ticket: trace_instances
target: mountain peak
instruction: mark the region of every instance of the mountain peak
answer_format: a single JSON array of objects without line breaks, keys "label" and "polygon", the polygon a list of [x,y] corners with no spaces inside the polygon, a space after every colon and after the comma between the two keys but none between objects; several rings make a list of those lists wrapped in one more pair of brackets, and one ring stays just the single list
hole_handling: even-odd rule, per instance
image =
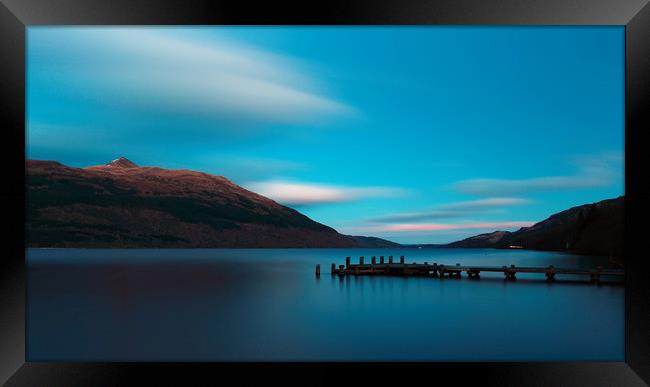
[{"label": "mountain peak", "polygon": [[124,157],[120,157],[118,158],[113,160],[106,164],[106,166],[112,167],[129,168],[134,168],[138,167],[136,164]]}]

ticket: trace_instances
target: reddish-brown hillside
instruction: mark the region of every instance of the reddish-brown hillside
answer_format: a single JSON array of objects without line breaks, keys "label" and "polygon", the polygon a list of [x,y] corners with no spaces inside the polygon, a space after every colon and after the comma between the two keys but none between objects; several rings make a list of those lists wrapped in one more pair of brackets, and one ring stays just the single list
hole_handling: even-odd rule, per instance
[{"label": "reddish-brown hillside", "polygon": [[362,247],[361,243],[270,199],[247,190],[222,177],[189,170],[172,170],[155,167],[140,167],[125,158],[119,158],[105,165],[82,168],[69,167],[55,161],[30,160],[26,162],[28,186],[27,244],[31,247]]}]

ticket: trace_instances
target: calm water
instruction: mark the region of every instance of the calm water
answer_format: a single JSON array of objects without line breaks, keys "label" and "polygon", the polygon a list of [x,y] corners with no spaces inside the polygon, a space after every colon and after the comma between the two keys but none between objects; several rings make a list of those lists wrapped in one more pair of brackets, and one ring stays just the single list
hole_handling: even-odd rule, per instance
[{"label": "calm water", "polygon": [[[516,282],[504,282],[501,275],[482,274],[480,281],[426,278],[363,277],[330,277],[330,263],[342,264],[347,254],[356,259],[363,254],[369,263],[371,255],[405,255],[408,261],[462,264],[575,267],[607,266],[607,260],[544,252],[467,249],[372,249],[138,250],[28,249],[28,359],[32,361],[128,361],[385,360],[503,361],[572,360],[622,361],[624,356],[624,286],[615,284],[587,285],[559,277],[557,283],[547,284],[541,275],[519,275]],[[313,267],[320,262],[323,274],[316,280]]]}]

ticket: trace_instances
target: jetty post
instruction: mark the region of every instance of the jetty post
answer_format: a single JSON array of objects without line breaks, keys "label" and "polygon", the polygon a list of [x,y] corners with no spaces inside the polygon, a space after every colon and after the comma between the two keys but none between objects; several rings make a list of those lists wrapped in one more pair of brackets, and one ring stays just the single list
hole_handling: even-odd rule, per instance
[{"label": "jetty post", "polygon": [[346,269],[350,269],[350,257],[348,257],[350,256],[346,257],[346,262],[345,267]]},{"label": "jetty post", "polygon": [[555,269],[553,265],[550,265],[545,273],[547,282],[554,282],[555,280]]},{"label": "jetty post", "polygon": [[336,274],[336,265],[337,264],[333,263],[331,265],[331,274],[334,275]]},{"label": "jetty post", "polygon": [[382,264],[383,266],[384,262],[384,256],[380,256],[380,264]]},{"label": "jetty post", "polygon": [[316,277],[320,277],[320,264],[316,264],[315,273]]},{"label": "jetty post", "polygon": [[389,264],[393,264],[393,256],[389,256],[388,261]]},{"label": "jetty post", "polygon": [[400,256],[400,264],[404,264],[405,262],[405,258],[404,256]]},{"label": "jetty post", "polygon": [[508,269],[505,265],[503,268],[504,268],[504,272],[505,278],[506,280],[515,281],[516,279],[516,274],[515,265],[513,264],[509,266],[511,267],[509,268]]},{"label": "jetty post", "polygon": [[372,266],[373,265],[377,264],[376,263],[376,256],[372,256],[371,259]]},{"label": "jetty post", "polygon": [[598,266],[595,271],[591,273],[591,282],[596,284],[600,284],[600,277],[602,270],[602,266]]},{"label": "jetty post", "polygon": [[359,259],[359,264],[362,265],[364,264],[364,256],[361,256]]},{"label": "jetty post", "polygon": [[599,280],[599,275],[597,274],[591,274],[591,282],[597,284],[599,283],[600,279]]}]

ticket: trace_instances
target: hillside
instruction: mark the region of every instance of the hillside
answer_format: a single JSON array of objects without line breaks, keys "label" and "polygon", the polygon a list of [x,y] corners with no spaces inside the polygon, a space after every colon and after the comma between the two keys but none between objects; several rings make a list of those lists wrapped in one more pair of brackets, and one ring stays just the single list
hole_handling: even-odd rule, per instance
[{"label": "hillside", "polygon": [[565,251],[587,254],[621,256],[624,248],[624,195],[618,198],[605,200],[596,203],[577,206],[550,216],[545,220],[514,232],[502,231],[479,235],[445,245],[444,247],[482,247],[505,248],[513,246],[534,250]]},{"label": "hillside", "polygon": [[481,234],[467,238],[463,240],[455,242],[450,243],[441,247],[477,248],[494,247],[500,243],[507,239],[512,233],[508,231],[497,231],[489,233]]},{"label": "hillside", "polygon": [[379,242],[342,235],[329,227],[314,221],[297,211],[236,185],[224,177],[188,170],[172,170],[155,167],[140,167],[125,158],[119,158],[105,165],[82,168],[69,167],[55,161],[28,160],[26,164],[27,176],[27,247],[365,247]]},{"label": "hillside", "polygon": [[385,248],[404,247],[401,244],[390,241],[376,237],[358,236],[347,236],[359,244],[360,247],[375,248]]}]

